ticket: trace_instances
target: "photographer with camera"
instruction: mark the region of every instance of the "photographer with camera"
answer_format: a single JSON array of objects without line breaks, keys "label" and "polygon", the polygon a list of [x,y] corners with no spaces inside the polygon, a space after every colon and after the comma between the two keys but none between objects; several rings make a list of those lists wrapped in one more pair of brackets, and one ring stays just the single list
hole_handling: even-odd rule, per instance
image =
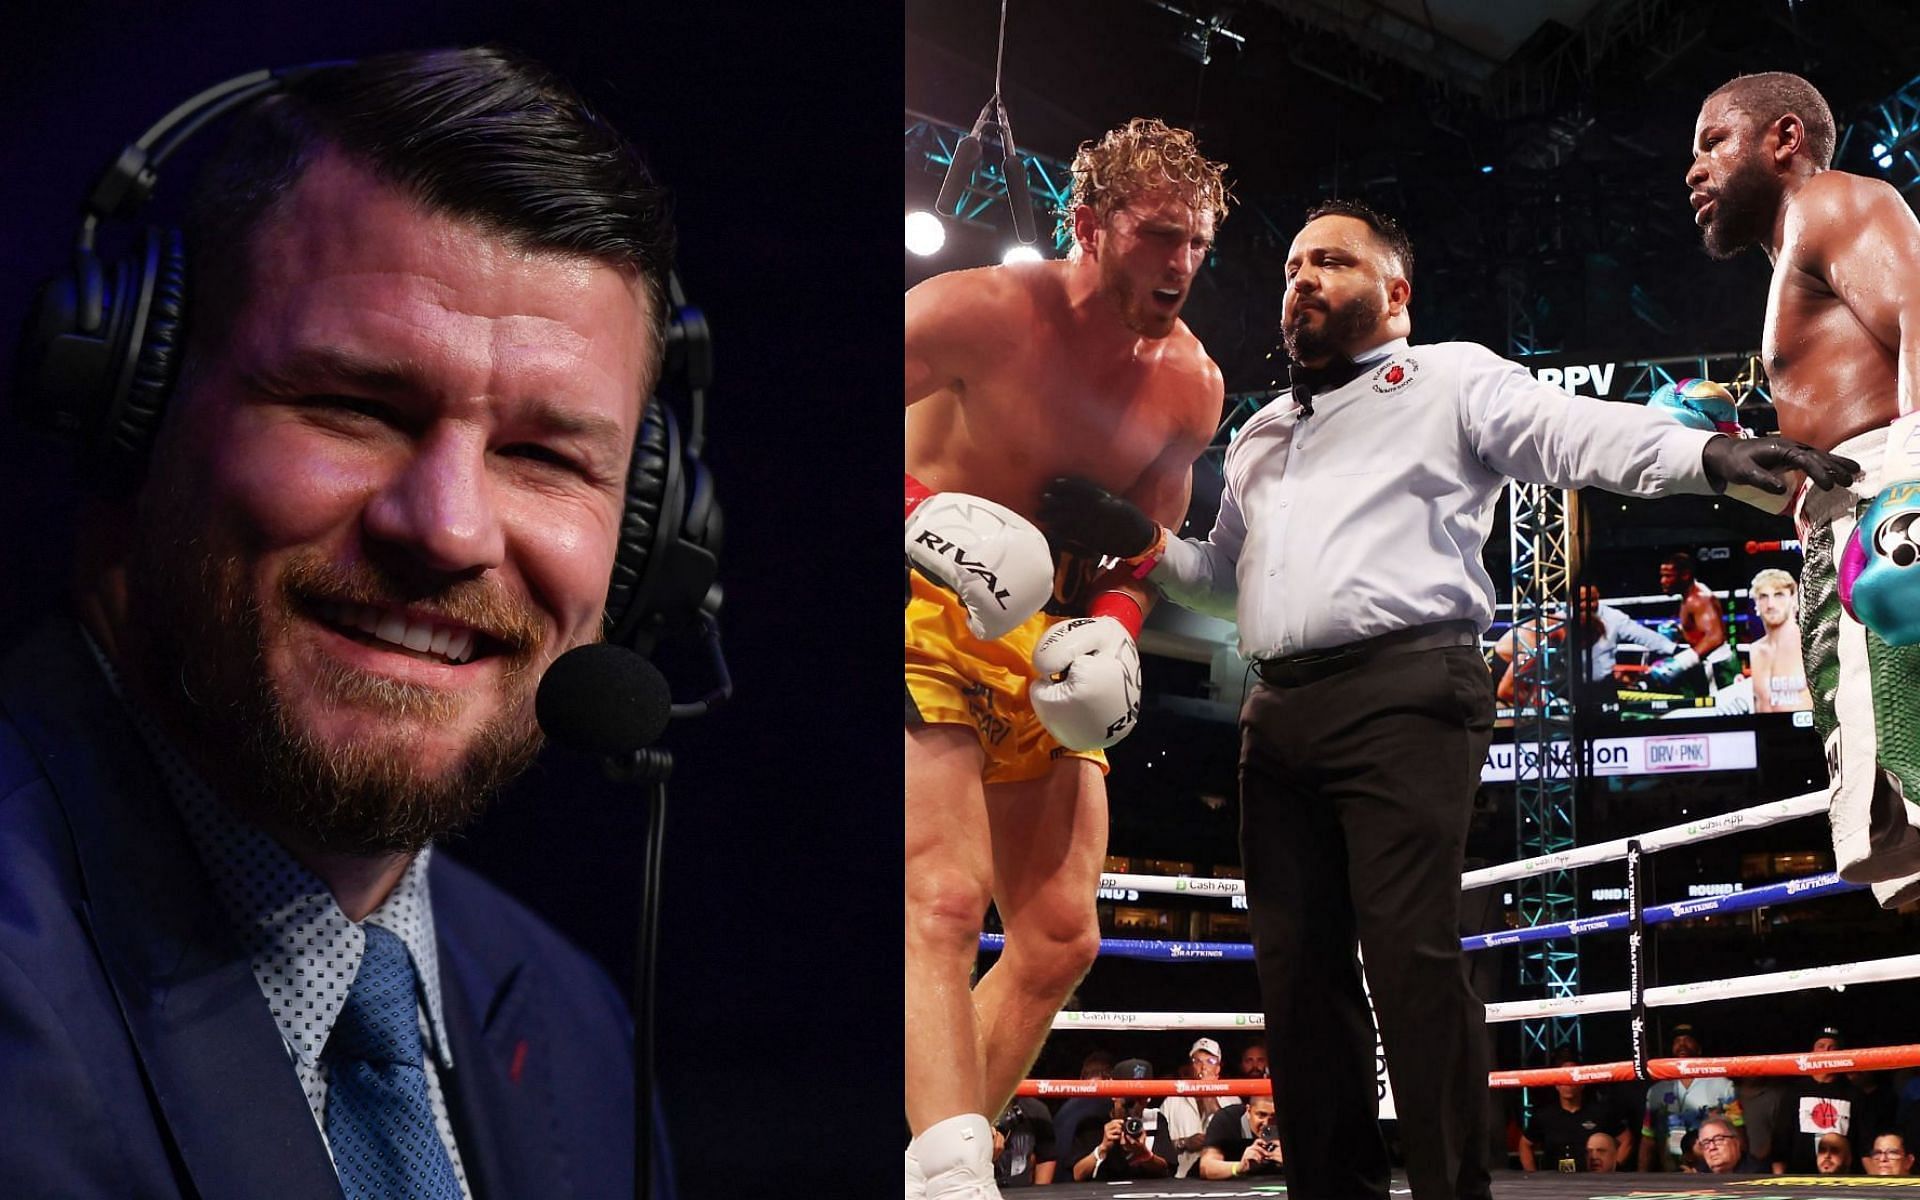
[{"label": "photographer with camera", "polygon": [[[1110,1116],[1104,1123],[1084,1121],[1074,1143],[1071,1178],[1075,1181],[1097,1180],[1101,1181],[1167,1177],[1172,1173],[1168,1162],[1154,1153],[1149,1146],[1156,1131],[1158,1112],[1147,1112],[1145,1098],[1112,1098]],[[1114,1078],[1152,1078],[1152,1068],[1144,1060],[1130,1059],[1114,1067]]]},{"label": "photographer with camera", "polygon": [[1197,1173],[1200,1178],[1212,1180],[1228,1179],[1250,1174],[1279,1174],[1282,1170],[1283,1154],[1275,1119],[1275,1103],[1271,1095],[1250,1096],[1245,1103],[1222,1109],[1209,1123],[1204,1147],[1198,1162]]}]

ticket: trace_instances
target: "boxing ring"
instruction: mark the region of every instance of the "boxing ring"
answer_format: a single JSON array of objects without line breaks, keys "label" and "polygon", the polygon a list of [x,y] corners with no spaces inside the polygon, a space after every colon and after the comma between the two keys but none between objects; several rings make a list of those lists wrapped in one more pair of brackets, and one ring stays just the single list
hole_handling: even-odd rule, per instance
[{"label": "boxing ring", "polygon": [[[1822,790],[1613,840],[1468,871],[1462,875],[1462,891],[1559,871],[1624,861],[1628,876],[1626,909],[1558,923],[1463,936],[1462,950],[1478,951],[1551,939],[1628,934],[1629,986],[1626,990],[1486,1004],[1488,1024],[1599,1013],[1629,1013],[1631,1045],[1619,1059],[1568,1067],[1493,1070],[1488,1081],[1492,1088],[1522,1088],[1570,1082],[1592,1084],[1717,1076],[1771,1076],[1920,1067],[1920,1044],[1812,1052],[1670,1058],[1648,1056],[1648,1009],[1920,978],[1920,953],[1678,984],[1649,985],[1642,946],[1648,930],[1666,923],[1867,890],[1828,872],[1729,894],[1644,906],[1643,856],[1825,813],[1828,799]],[[1521,1173],[1495,1168],[1493,1191],[1498,1200],[1556,1200],[1560,1198],[1764,1196],[1779,1200],[1872,1190],[1920,1197],[1920,1177],[1826,1177]],[[1256,1012],[1062,1011],[1053,1022],[1054,1030],[1248,1032],[1264,1028],[1263,1014]],[[1242,1096],[1266,1092],[1266,1080],[1132,1080],[1026,1079],[1018,1094],[1055,1099],[1071,1096]],[[1057,1182],[1050,1193],[1061,1197],[1271,1196],[1287,1194],[1278,1176],[1216,1181],[1170,1179],[1115,1183]],[[1252,961],[1251,944],[1103,938],[1100,956],[1165,962]],[[1115,873],[1103,875],[1099,886],[1159,894],[1245,896],[1243,879]],[[1005,943],[1002,934],[982,934],[981,951],[995,952]],[[1393,1194],[1408,1195],[1403,1175],[1395,1175]]]}]

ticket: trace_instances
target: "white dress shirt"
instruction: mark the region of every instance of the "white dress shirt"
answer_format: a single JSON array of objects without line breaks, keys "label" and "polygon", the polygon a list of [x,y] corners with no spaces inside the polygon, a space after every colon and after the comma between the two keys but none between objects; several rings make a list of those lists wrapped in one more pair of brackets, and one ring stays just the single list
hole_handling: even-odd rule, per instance
[{"label": "white dress shirt", "polygon": [[1611,605],[1598,604],[1595,612],[1603,627],[1601,635],[1594,640],[1589,652],[1589,680],[1598,681],[1610,677],[1617,661],[1618,647],[1624,643],[1642,647],[1662,657],[1676,653],[1676,643],[1653,629],[1646,626]]},{"label": "white dress shirt", "polygon": [[1644,497],[1712,491],[1700,458],[1712,436],[1642,407],[1569,395],[1477,344],[1457,342],[1414,347],[1396,338],[1356,358],[1374,367],[1341,387],[1315,395],[1310,419],[1285,398],[1271,403],[1243,427],[1224,458],[1225,486],[1215,526],[1206,540],[1172,539],[1151,578],[1176,603],[1238,622],[1241,654],[1261,659],[1332,648],[1400,629],[1465,618],[1486,631],[1494,613],[1494,587],[1480,560],[1499,495],[1508,477],[1570,489],[1591,486]]}]

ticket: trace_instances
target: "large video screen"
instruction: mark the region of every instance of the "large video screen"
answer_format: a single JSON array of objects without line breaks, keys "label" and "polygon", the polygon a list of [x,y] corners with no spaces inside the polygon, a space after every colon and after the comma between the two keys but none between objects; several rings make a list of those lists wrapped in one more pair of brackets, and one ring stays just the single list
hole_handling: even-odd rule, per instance
[{"label": "large video screen", "polygon": [[[1813,697],[1802,653],[1799,614],[1801,556],[1790,519],[1715,496],[1641,501],[1590,490],[1579,496],[1570,605],[1514,627],[1509,581],[1494,572],[1501,606],[1483,647],[1496,678],[1502,726],[1546,707],[1577,717],[1589,738],[1601,739],[1673,731],[1683,721],[1702,732],[1743,729],[1783,736],[1811,727]],[[1535,375],[1575,392],[1620,401],[1670,403],[1694,372],[1718,368],[1738,408],[1720,415],[1752,432],[1770,432],[1775,424],[1756,363],[1742,355],[1712,359],[1535,364]],[[1527,664],[1544,653],[1548,679],[1571,681],[1542,692]]]}]

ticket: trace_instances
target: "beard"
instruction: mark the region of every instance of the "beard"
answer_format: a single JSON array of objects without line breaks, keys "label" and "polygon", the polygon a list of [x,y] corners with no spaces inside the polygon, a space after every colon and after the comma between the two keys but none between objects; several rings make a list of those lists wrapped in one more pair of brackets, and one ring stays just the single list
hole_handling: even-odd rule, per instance
[{"label": "beard", "polygon": [[1282,335],[1287,353],[1294,362],[1304,365],[1308,360],[1347,356],[1350,347],[1378,328],[1385,314],[1384,303],[1371,294],[1361,294],[1339,303],[1327,302],[1319,328],[1308,328],[1301,319],[1305,310],[1295,307],[1295,321],[1283,322]]},{"label": "beard", "polygon": [[[526,604],[476,580],[410,587],[370,563],[341,568],[315,550],[291,556],[267,602],[251,595],[242,558],[210,549],[184,489],[158,487],[127,568],[128,611],[138,615],[125,644],[150,687],[157,714],[213,783],[222,800],[244,818],[315,851],[351,855],[417,852],[437,837],[465,827],[483,811],[493,794],[528,766],[543,743],[533,712],[534,658],[544,638],[538,618]],[[391,719],[390,729],[372,737],[330,743],[306,726],[268,671],[267,648],[292,634],[299,611],[318,597],[370,605],[414,605],[470,624],[493,638],[505,654],[501,712],[482,725],[452,766],[430,772],[417,752],[425,731],[453,722],[463,707],[460,694],[370,674],[323,655],[307,658],[314,700],[332,710],[350,709]]]},{"label": "beard", "polygon": [[1748,160],[1740,163],[1729,175],[1713,198],[1715,205],[1714,215],[1702,229],[1703,245],[1708,255],[1717,260],[1729,259],[1745,249],[1760,242],[1769,235],[1779,204],[1779,189],[1765,169],[1756,161]]},{"label": "beard", "polygon": [[1102,258],[1099,263],[1100,289],[1118,314],[1124,326],[1139,336],[1155,339],[1165,338],[1172,333],[1179,312],[1163,314],[1150,308],[1145,300],[1141,299],[1133,282],[1112,258]]}]

